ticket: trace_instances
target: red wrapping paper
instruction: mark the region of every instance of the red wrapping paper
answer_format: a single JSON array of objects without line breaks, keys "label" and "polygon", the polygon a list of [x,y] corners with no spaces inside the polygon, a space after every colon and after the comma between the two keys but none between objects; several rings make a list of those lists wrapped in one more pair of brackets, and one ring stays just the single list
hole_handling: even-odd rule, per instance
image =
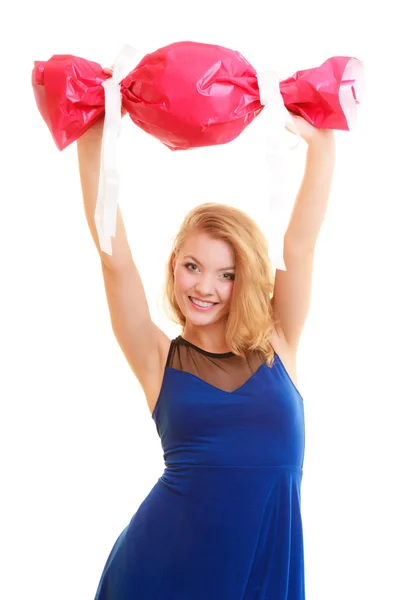
[{"label": "red wrapping paper", "polygon": [[[240,53],[220,46],[191,42],[178,42],[167,46],[145,56],[139,63],[120,83],[122,105],[134,123],[173,150],[228,143],[237,137],[265,107],[261,103],[256,70]],[[58,149],[62,150],[77,139],[97,120],[105,113],[105,95],[102,83],[108,78],[100,64],[70,55],[55,55],[47,61],[35,61],[32,73],[32,83],[37,106],[53,137]],[[356,108],[362,99],[363,87],[363,65],[357,58],[340,56],[330,58],[318,67],[300,71],[278,83],[285,107],[318,128],[349,130],[353,127],[356,116]]]}]

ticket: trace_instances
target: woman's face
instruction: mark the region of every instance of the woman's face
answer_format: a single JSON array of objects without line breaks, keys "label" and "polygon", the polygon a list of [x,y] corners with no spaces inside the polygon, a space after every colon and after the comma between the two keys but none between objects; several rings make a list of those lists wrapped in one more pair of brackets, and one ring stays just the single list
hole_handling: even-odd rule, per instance
[{"label": "woman's face", "polygon": [[[235,259],[233,249],[227,242],[213,238],[203,232],[195,232],[186,238],[174,263],[174,290],[176,300],[182,312],[188,320],[194,324],[202,325],[214,323],[229,313],[230,304],[234,282],[235,266]],[[205,303],[207,306],[199,306],[195,301]]]}]

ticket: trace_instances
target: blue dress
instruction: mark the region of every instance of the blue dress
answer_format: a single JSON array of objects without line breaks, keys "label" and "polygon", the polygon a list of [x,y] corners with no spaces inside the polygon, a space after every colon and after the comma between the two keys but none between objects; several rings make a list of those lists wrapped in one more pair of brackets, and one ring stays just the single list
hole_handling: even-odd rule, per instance
[{"label": "blue dress", "polygon": [[303,542],[300,497],[304,451],[304,401],[276,352],[270,368],[258,351],[253,351],[245,359],[230,353],[218,354],[207,352],[179,336],[172,340],[160,394],[152,415],[160,438],[164,455],[165,470],[116,541],[106,562],[94,600],[305,600]]}]

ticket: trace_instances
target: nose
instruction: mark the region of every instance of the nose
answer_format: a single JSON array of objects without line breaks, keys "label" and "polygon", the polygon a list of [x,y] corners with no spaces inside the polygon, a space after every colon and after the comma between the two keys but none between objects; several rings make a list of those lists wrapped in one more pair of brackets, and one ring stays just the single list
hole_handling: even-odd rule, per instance
[{"label": "nose", "polygon": [[209,275],[203,274],[197,282],[196,287],[196,291],[198,295],[204,298],[208,295],[213,295],[215,288],[211,274]]}]

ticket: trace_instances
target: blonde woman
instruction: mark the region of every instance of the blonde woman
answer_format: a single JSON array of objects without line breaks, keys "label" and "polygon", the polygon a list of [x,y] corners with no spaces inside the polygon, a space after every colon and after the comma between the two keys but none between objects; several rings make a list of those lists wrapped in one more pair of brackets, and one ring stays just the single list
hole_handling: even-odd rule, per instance
[{"label": "blonde woman", "polygon": [[305,600],[303,539],[300,500],[304,450],[304,408],[296,377],[296,353],[310,304],[314,251],[327,206],[334,165],[334,132],[316,129],[297,116],[295,124],[308,145],[306,168],[285,237],[284,256],[287,270],[272,272],[266,239],[254,221],[242,211],[222,204],[208,203],[195,207],[184,219],[167,262],[166,297],[173,319],[182,327],[180,336],[172,340],[152,322],[143,286],[131,254],[119,208],[112,256],[101,252],[94,220],[98,186],[102,123],[98,122],[78,140],[78,155],[86,217],[94,242],[99,252],[113,331],[131,368],[142,387],[164,451],[165,470],[117,540],[107,560],[96,593],[95,600]]}]

